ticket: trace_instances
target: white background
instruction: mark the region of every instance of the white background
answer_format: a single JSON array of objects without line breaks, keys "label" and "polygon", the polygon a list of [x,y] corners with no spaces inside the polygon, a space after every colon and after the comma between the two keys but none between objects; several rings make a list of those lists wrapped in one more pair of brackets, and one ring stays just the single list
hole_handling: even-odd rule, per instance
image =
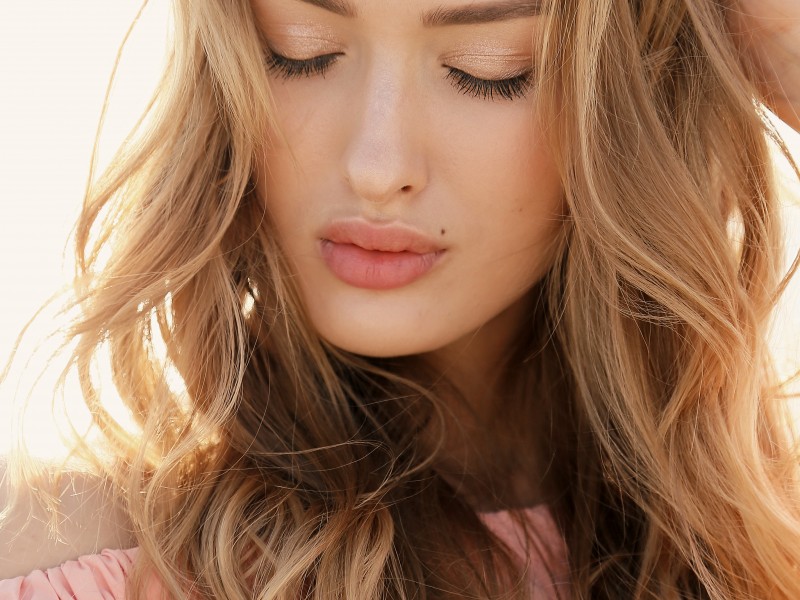
[{"label": "white background", "polygon": [[[141,3],[129,0],[5,0],[0,3],[0,372],[21,327],[50,295],[67,282],[72,266],[66,242],[79,208],[88,172],[90,155],[105,91],[119,46]],[[168,18],[167,0],[151,0],[134,30],[123,55],[102,140],[100,166],[135,121],[153,89],[162,64]],[[784,366],[791,364],[800,353],[798,318],[793,315],[800,306],[797,283],[777,322],[775,346]],[[39,391],[33,401],[42,403],[29,439],[32,451],[44,457],[60,453],[53,430],[46,425],[48,397]],[[7,383],[0,388],[0,453],[7,442],[14,385]],[[791,229],[792,251],[800,244],[800,222],[793,208]],[[44,322],[34,329],[28,339],[35,340],[45,334],[52,322]],[[77,390],[67,389],[68,396],[77,397]]]},{"label": "white background", "polygon": [[[103,100],[121,42],[141,6],[139,0],[1,0],[0,5],[0,372],[19,332],[38,307],[69,281],[73,262],[67,240],[79,211],[89,171],[90,158]],[[150,0],[126,45],[113,91],[99,154],[101,167],[135,122],[155,86],[163,64],[169,9],[167,0]],[[29,438],[32,451],[44,457],[62,452],[53,429],[47,422],[52,375],[38,387],[33,400],[36,408]],[[10,406],[17,382],[15,372],[0,389],[0,453],[9,442]],[[26,338],[23,356],[55,326],[52,320],[42,319]],[[31,376],[42,369],[44,361],[38,359],[27,371]],[[66,391],[69,398],[79,397],[74,385]],[[32,381],[30,376],[24,380],[23,389]]]}]

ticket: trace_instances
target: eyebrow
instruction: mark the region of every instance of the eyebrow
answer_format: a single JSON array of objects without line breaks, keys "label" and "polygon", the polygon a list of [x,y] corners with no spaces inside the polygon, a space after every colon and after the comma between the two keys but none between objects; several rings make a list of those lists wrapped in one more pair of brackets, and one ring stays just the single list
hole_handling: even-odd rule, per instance
[{"label": "eyebrow", "polygon": [[[423,14],[421,24],[425,27],[434,27],[488,23],[540,15],[543,11],[543,5],[546,0],[502,0],[504,1],[479,4],[477,3],[454,7],[438,7]],[[353,18],[357,16],[357,9],[347,0],[299,0],[344,17]]]}]

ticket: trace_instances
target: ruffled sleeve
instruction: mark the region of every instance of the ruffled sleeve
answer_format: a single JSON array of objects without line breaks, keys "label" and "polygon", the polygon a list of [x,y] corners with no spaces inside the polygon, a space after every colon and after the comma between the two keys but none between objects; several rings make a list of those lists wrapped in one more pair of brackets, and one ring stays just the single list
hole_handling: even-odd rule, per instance
[{"label": "ruffled sleeve", "polygon": [[66,562],[60,566],[43,570],[36,570],[28,575],[0,581],[0,600],[121,600],[125,598],[125,582],[137,556],[138,548],[124,550],[107,549],[98,554],[85,556]]}]

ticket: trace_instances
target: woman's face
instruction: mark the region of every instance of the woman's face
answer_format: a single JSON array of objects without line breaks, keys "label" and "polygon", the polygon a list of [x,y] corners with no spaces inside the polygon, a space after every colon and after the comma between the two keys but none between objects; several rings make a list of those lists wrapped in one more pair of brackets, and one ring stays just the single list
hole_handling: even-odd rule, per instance
[{"label": "woman's face", "polygon": [[397,356],[438,350],[492,326],[524,303],[525,295],[550,267],[563,206],[560,180],[537,121],[530,84],[537,2],[518,0],[253,0],[252,4],[267,46],[265,52],[275,107],[276,127],[260,166],[258,189],[267,206],[281,245],[293,266],[308,314],[321,336],[344,350],[371,356]]}]

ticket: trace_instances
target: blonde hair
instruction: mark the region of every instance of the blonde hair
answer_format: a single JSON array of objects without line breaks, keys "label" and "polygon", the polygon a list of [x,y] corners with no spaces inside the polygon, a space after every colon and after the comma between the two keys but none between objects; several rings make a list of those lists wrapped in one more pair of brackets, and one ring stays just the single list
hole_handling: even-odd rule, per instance
[{"label": "blonde hair", "polygon": [[[90,188],[77,230],[79,319],[71,331],[77,343],[73,359],[87,402],[118,460],[104,464],[131,517],[145,560],[129,583],[136,595],[153,569],[174,597],[298,598],[522,597],[521,574],[504,547],[435,472],[436,451],[420,445],[421,431],[441,426],[443,409],[434,381],[413,358],[380,360],[346,354],[320,340],[310,327],[291,277],[252,181],[254,165],[273,130],[261,42],[248,2],[175,1],[175,42],[146,133],[122,149],[114,165]],[[800,514],[797,449],[788,411],[771,364],[764,331],[780,292],[780,226],[767,139],[778,140],[754,99],[749,66],[741,64],[725,24],[725,5],[711,0],[597,0],[550,3],[539,41],[537,107],[545,116],[569,207],[555,264],[533,292],[539,300],[512,358],[517,394],[513,408],[522,423],[533,409],[552,434],[540,442],[552,462],[546,486],[555,491],[550,505],[567,541],[574,598],[799,598]],[[141,431],[133,434],[114,420],[92,382],[90,361],[107,346],[117,388]],[[173,369],[185,384],[184,391],[169,385]]]}]

